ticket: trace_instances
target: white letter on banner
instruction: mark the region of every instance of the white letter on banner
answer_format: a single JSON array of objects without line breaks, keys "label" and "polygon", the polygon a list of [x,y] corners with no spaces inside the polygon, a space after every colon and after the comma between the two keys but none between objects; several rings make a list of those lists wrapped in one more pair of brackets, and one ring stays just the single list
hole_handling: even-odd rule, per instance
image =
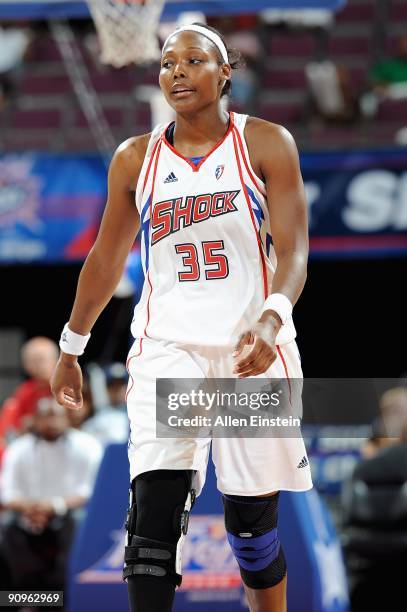
[{"label": "white letter on banner", "polygon": [[392,221],[391,216],[397,185],[397,176],[390,171],[382,170],[372,170],[361,173],[354,178],[348,186],[347,195],[349,206],[343,210],[342,217],[344,222],[350,229],[361,232],[375,231],[385,229]]},{"label": "white letter on banner", "polygon": [[308,211],[309,221],[310,227],[312,224],[312,208],[314,203],[320,198],[321,192],[321,188],[319,184],[315,181],[305,181],[304,184],[306,199],[308,206]]},{"label": "white letter on banner", "polygon": [[395,213],[394,224],[394,229],[401,231],[407,229],[407,174],[406,172],[401,175],[399,185],[398,196],[397,209]]}]

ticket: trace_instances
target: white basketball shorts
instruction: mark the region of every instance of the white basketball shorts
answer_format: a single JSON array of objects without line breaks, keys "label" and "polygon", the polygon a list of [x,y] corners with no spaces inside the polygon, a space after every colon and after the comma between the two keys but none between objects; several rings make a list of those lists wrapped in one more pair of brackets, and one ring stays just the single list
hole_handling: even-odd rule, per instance
[{"label": "white basketball shorts", "polygon": [[[200,347],[147,338],[136,339],[130,351],[127,364],[130,375],[127,396],[127,406],[131,429],[128,449],[131,479],[147,471],[162,469],[183,470],[196,470],[194,485],[198,495],[204,486],[211,440],[207,438],[156,438],[156,378],[236,378],[233,373],[234,361],[232,354],[233,348]],[[212,455],[215,466],[218,488],[223,494],[253,496],[265,494],[280,490],[303,491],[312,488],[311,472],[304,443],[299,430],[297,437],[253,438],[212,438]],[[278,357],[263,377],[278,378],[303,378],[296,341],[278,347]]]}]

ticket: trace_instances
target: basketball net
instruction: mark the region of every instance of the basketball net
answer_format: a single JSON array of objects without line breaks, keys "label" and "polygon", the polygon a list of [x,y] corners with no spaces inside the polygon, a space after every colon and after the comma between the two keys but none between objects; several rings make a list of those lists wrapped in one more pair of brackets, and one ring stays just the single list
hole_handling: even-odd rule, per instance
[{"label": "basketball net", "polygon": [[88,5],[98,33],[101,50],[101,62],[119,68],[132,63],[143,64],[155,61],[160,58],[161,54],[158,42],[157,33],[158,24],[165,4],[165,0],[86,0]]}]

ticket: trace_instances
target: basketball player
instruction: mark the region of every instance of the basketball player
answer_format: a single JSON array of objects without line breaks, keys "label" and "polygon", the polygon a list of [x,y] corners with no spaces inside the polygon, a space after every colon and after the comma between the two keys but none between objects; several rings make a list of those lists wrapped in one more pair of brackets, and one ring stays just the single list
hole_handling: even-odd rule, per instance
[{"label": "basketball player", "polygon": [[[145,275],[142,297],[135,310],[132,330],[135,340],[129,354],[128,412],[131,424],[129,451],[131,479],[131,502],[128,516],[124,576],[128,584],[131,611],[143,612],[169,612],[172,608],[175,589],[181,582],[181,547],[187,528],[189,510],[204,484],[209,446],[207,439],[155,439],[155,380],[161,376],[177,378],[234,377],[302,377],[291,307],[297,301],[305,282],[308,245],[306,203],[296,147],[290,134],[280,126],[252,117],[226,112],[219,100],[229,92],[234,61],[218,32],[206,26],[194,24],[178,28],[163,45],[160,78],[161,90],[176,113],[175,123],[158,127],[150,134],[129,139],[118,148],[109,171],[109,197],[98,237],[82,269],[71,317],[61,336],[61,355],[51,384],[58,401],[69,408],[81,407],[81,371],[76,358],[83,352],[93,324],[113,294],[139,226]],[[281,437],[270,439],[216,439],[211,442],[218,482],[223,499],[228,540],[236,557],[252,612],[284,612],[286,608],[286,563],[277,531],[278,492],[282,490],[305,491],[312,486],[303,439]]]}]

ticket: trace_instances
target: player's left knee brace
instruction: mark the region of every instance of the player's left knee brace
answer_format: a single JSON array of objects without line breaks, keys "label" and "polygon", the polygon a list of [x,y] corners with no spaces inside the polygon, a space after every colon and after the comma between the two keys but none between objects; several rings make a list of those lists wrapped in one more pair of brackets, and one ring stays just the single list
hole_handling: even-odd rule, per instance
[{"label": "player's left knee brace", "polygon": [[282,547],[278,537],[277,525],[278,511],[278,501],[279,493],[270,497],[264,498],[228,495],[223,495],[223,500],[225,515],[225,524],[229,543],[238,562],[242,579],[245,585],[254,589],[262,589],[275,586],[286,576],[286,563]]}]

